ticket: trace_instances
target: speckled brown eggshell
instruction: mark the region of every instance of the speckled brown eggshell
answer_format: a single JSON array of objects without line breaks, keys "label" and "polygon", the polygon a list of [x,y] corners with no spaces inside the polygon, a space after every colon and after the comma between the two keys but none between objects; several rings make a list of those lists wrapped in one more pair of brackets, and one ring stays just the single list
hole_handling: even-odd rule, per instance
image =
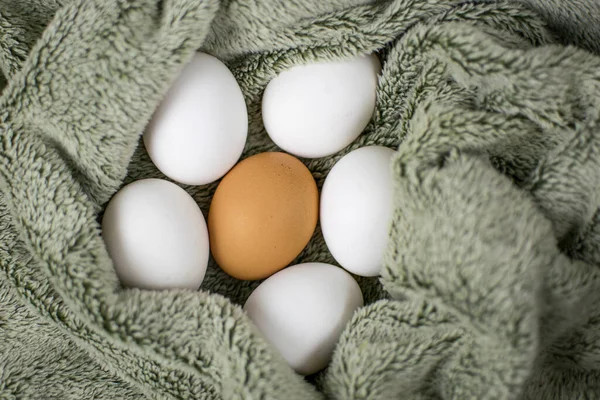
[{"label": "speckled brown eggshell", "polygon": [[256,280],[265,278],[284,268],[294,260],[306,246],[314,233],[318,218],[319,199],[317,186],[311,173],[301,161],[287,153],[269,152],[255,155],[244,160],[234,167],[222,180],[213,197],[208,218],[211,251],[218,265],[229,275],[242,280]]}]

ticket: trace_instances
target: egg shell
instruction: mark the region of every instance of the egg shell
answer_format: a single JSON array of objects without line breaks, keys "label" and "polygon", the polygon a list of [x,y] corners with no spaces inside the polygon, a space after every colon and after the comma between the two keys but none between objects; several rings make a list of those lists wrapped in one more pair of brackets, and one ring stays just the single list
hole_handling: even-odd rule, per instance
[{"label": "egg shell", "polygon": [[386,147],[378,146],[366,146],[358,149],[348,154],[336,163],[326,178],[322,189],[320,217],[322,230],[325,241],[331,253],[339,264],[352,273],[362,276],[377,276],[380,272],[388,239],[393,210],[393,185],[390,164],[394,151]]},{"label": "egg shell", "polygon": [[207,54],[197,53],[184,68],[166,95],[145,132],[143,138],[145,146],[151,159],[158,169],[169,178],[181,183],[191,185],[203,185],[218,180],[228,172],[240,158],[245,145],[248,129],[248,118],[246,104],[240,88],[233,75],[221,61]]},{"label": "egg shell", "polygon": [[300,253],[308,243],[316,227],[318,216],[318,205],[319,199],[317,186],[310,172],[302,162],[289,154],[271,152],[260,154],[247,158],[234,167],[219,184],[211,203],[208,219],[212,253],[218,265],[228,274],[241,280],[255,280],[264,278],[289,265]]},{"label": "egg shell", "polygon": [[209,255],[209,240],[207,228],[202,212],[192,197],[180,187],[168,181],[157,179],[147,179],[134,182],[121,189],[110,201],[105,211],[102,221],[102,235],[118,276],[124,286],[146,289],[172,289],[177,288],[197,290],[205,277]]},{"label": "egg shell", "polygon": [[352,143],[366,127],[374,112],[376,100],[376,89],[381,65],[375,54],[342,61],[313,63],[295,66],[281,73],[268,83],[264,93],[262,104],[262,115],[265,128],[272,140],[282,149],[297,156],[307,158],[320,158],[336,153]]},{"label": "egg shell", "polygon": [[355,311],[363,305],[363,297],[359,286],[352,276],[342,269],[332,265],[320,263],[307,263],[289,267],[275,274],[258,286],[245,303],[244,309],[265,339],[275,347],[292,368],[300,374],[307,375],[317,372],[327,366],[341,334]]}]

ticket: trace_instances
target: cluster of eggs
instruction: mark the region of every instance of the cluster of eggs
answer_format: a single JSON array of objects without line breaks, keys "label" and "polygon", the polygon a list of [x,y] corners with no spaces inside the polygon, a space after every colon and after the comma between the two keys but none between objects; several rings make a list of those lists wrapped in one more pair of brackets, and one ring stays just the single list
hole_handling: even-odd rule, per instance
[{"label": "cluster of eggs", "polygon": [[[362,147],[342,157],[327,175],[320,195],[311,171],[297,158],[321,158],[340,151],[356,140],[370,120],[375,107],[377,79],[381,67],[376,56],[371,55],[340,62],[320,62],[292,67],[272,79],[263,93],[262,112],[264,125],[269,136],[284,152],[260,153],[238,162],[245,147],[248,130],[248,115],[243,94],[234,76],[221,61],[207,54],[197,53],[181,72],[155,113],[142,139],[151,159],[158,169],[171,180],[187,185],[205,185],[221,179],[213,196],[208,214],[208,225],[196,201],[177,184],[161,179],[143,179],[124,186],[109,202],[102,220],[103,237],[119,278],[125,286],[146,289],[199,289],[204,278],[210,254],[226,273],[237,279],[257,280],[266,278],[249,297],[244,307],[250,318],[264,336],[298,373],[311,374],[325,367],[344,327],[356,309],[363,305],[363,296],[357,283],[347,271],[361,276],[377,276],[380,270],[392,211],[392,188],[389,165],[393,150],[379,146]],[[287,267],[306,248],[320,220],[325,241],[332,255],[343,268],[323,263],[308,263]]]}]

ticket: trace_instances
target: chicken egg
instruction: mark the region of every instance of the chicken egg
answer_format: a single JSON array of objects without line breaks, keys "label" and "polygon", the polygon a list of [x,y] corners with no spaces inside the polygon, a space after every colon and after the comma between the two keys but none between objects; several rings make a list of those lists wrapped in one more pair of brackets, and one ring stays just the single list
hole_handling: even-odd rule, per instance
[{"label": "chicken egg", "polygon": [[307,167],[299,160],[287,154],[275,152],[268,152],[249,157],[238,164],[224,177],[217,188],[211,203],[208,220],[212,253],[218,265],[231,276],[244,280],[256,280],[265,278],[291,263],[307,245],[316,227],[318,216],[318,191],[315,181]]},{"label": "chicken egg", "polygon": [[113,196],[106,209],[102,221],[102,235],[118,276],[124,286],[146,289],[173,289],[177,288],[197,290],[203,281],[207,267],[209,252],[209,239],[206,225],[202,212],[192,197],[176,184],[161,179],[146,179],[134,182],[124,187]]},{"label": "chicken egg", "polygon": [[281,73],[269,82],[263,95],[262,108],[263,123],[271,139],[282,149],[297,156],[307,158],[320,158],[336,153],[352,143],[366,127],[374,112],[376,100],[376,89],[381,65],[376,55],[368,55],[346,60],[331,62],[318,62],[295,66]]},{"label": "chicken egg", "polygon": [[230,170],[240,158],[246,142],[248,127],[248,118],[246,104],[241,90],[233,75],[223,63],[214,57],[203,53],[196,53],[190,63],[186,65],[166,95],[145,132],[143,138],[145,146],[152,161],[161,172],[173,180],[186,185],[203,185],[218,180]]},{"label": "chicken egg", "polygon": [[352,276],[342,269],[332,265],[320,263],[307,263],[289,267],[271,276],[255,289],[246,302],[244,308],[250,318],[268,342],[274,346],[293,369],[304,376],[317,372],[327,366],[337,343],[346,325],[356,310],[363,305],[363,296],[359,286]]},{"label": "chicken egg", "polygon": [[336,163],[327,176],[322,189],[320,217],[322,230],[325,241],[331,253],[340,265],[354,274],[364,276],[378,276],[382,267],[384,253],[388,242],[389,232],[393,211],[393,183],[390,165],[394,150],[381,146],[366,146],[350,152]]}]

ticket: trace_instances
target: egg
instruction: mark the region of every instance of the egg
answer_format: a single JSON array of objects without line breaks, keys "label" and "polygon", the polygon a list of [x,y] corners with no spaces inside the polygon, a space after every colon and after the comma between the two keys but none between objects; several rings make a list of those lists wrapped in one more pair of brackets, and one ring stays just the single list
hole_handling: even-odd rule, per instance
[{"label": "egg", "polygon": [[155,113],[143,136],[144,143],[151,160],[162,173],[173,180],[186,185],[203,185],[218,180],[228,172],[240,158],[245,145],[248,129],[248,118],[246,104],[241,90],[233,75],[221,61],[207,54],[196,53],[190,63],[185,66]]},{"label": "egg", "polygon": [[393,209],[393,185],[390,165],[394,150],[380,146],[366,146],[351,152],[336,163],[327,176],[322,189],[320,217],[322,232],[327,246],[333,256],[340,265],[352,273],[362,276],[377,276],[380,272],[387,243]]},{"label": "egg", "polygon": [[320,158],[336,153],[352,143],[364,130],[374,113],[378,75],[382,66],[374,54],[336,62],[319,62],[295,66],[281,73],[269,82],[263,95],[262,104],[262,115],[265,128],[271,139],[282,149],[297,156],[307,158]]},{"label": "egg", "polygon": [[113,196],[106,209],[102,221],[102,235],[118,276],[124,286],[146,289],[198,289],[204,279],[209,256],[209,240],[207,228],[203,215],[193,198],[177,185],[167,181],[158,179],[147,179],[134,182],[124,187]]},{"label": "egg", "polygon": [[295,371],[304,375],[313,374],[326,367],[330,360],[335,347],[345,327],[356,310],[363,305],[363,296],[357,283],[346,271],[333,265],[318,263],[307,263],[289,267],[275,274],[259,285],[246,301],[244,308],[249,317],[264,337],[282,356]]},{"label": "egg", "polygon": [[308,243],[316,227],[318,216],[318,191],[315,181],[310,172],[303,163],[291,155],[275,152],[269,152],[255,155],[244,160],[237,165],[226,175],[217,188],[211,203],[208,219],[208,223],[212,253],[218,265],[228,274],[241,280],[255,280],[264,278],[285,267],[295,259]]}]

